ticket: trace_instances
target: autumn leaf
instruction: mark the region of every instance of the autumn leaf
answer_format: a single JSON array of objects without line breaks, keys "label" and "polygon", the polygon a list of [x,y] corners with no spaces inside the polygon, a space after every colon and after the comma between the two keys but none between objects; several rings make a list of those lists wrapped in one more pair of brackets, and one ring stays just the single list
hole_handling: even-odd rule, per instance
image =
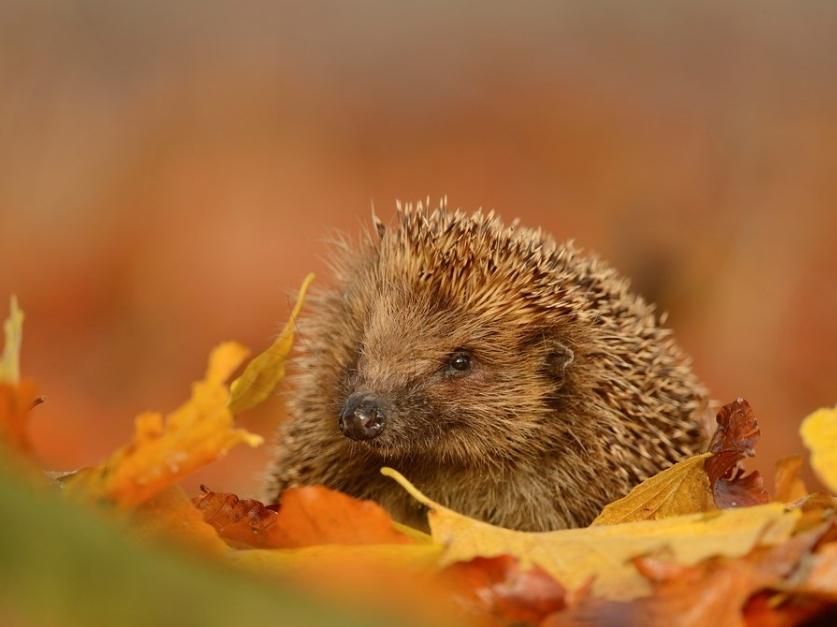
[{"label": "autumn leaf", "polygon": [[822,524],[819,529],[795,537],[774,547],[758,547],[747,555],[739,558],[711,557],[694,565],[686,566],[659,556],[641,556],[632,560],[638,571],[651,583],[652,593],[629,603],[587,598],[569,611],[552,617],[542,627],[556,627],[579,624],[607,624],[608,617],[622,616],[620,623],[664,627],[675,625],[679,627],[738,627],[743,625],[743,610],[748,599],[761,590],[782,587],[786,578],[794,571],[803,557],[810,551],[824,531]]},{"label": "autumn leaf", "polygon": [[811,465],[818,476],[832,493],[837,493],[837,407],[819,409],[804,419],[800,429],[800,434],[805,445],[811,453]]},{"label": "autumn leaf", "polygon": [[526,564],[538,564],[568,589],[578,589],[594,576],[593,594],[611,599],[625,600],[648,594],[650,585],[630,563],[630,559],[667,548],[679,564],[690,565],[715,555],[733,557],[745,555],[758,545],[772,546],[784,542],[791,535],[800,512],[775,503],[711,513],[672,517],[654,521],[645,521],[539,533],[529,533],[499,528],[456,513],[434,502],[422,494],[397,471],[385,467],[381,473],[394,479],[417,500],[429,508],[429,522],[433,539],[444,547],[440,560],[445,565],[478,557],[489,557],[506,554],[519,558]]},{"label": "autumn leaf", "polygon": [[208,368],[205,379],[194,384],[191,399],[165,418],[159,413],[144,413],[137,417],[133,441],[117,451],[98,467],[82,470],[64,483],[67,492],[114,503],[122,507],[131,507],[142,503],[196,469],[222,456],[233,446],[240,443],[256,446],[262,442],[262,437],[234,428],[233,417],[228,406],[229,392],[224,382],[246,357],[247,350],[239,344],[228,342],[217,346],[210,355]]},{"label": "autumn leaf", "polygon": [[496,624],[509,625],[539,624],[543,619],[575,602],[577,595],[569,593],[545,571],[539,567],[522,568],[518,559],[505,555],[491,558],[477,557],[471,560],[450,565],[440,573],[439,577],[449,589],[455,600],[467,611],[476,615],[489,615]]},{"label": "autumn leaf", "polygon": [[234,414],[251,408],[263,402],[272,395],[285,373],[285,363],[292,347],[293,342],[295,321],[301,309],[307,289],[314,278],[314,274],[308,274],[304,280],[290,317],[284,328],[272,345],[262,353],[249,362],[241,376],[232,383],[231,390],[230,409]]},{"label": "autumn leaf", "polygon": [[170,486],[143,503],[131,512],[130,521],[140,537],[154,539],[161,538],[175,540],[209,553],[222,554],[227,553],[228,547],[213,527],[206,522],[201,514],[180,486]]},{"label": "autumn leaf", "polygon": [[717,417],[718,427],[711,442],[709,452],[688,458],[635,486],[628,495],[606,506],[592,524],[601,525],[660,519],[675,516],[714,510],[718,507],[733,507],[767,502],[767,494],[764,490],[758,473],[744,474],[738,465],[742,458],[753,454],[759,434],[757,422],[746,401],[739,399],[721,408]]},{"label": "autumn leaf", "polygon": [[373,501],[359,500],[322,486],[307,486],[287,489],[282,493],[278,509],[265,506],[257,500],[239,499],[236,495],[206,491],[194,501],[206,520],[226,539],[235,545],[262,548],[294,548],[332,544],[353,545],[392,544],[406,544],[414,542],[410,537],[396,529],[389,515]]},{"label": "autumn leaf", "polygon": [[747,400],[740,398],[735,401],[723,406],[716,417],[718,426],[708,449],[714,454],[705,460],[705,466],[716,505],[720,508],[743,507],[769,502],[769,495],[763,486],[760,474],[756,471],[746,474],[740,463],[746,457],[754,455],[754,447],[759,438],[760,433],[757,421]]},{"label": "autumn leaf", "polygon": [[774,481],[774,500],[780,502],[789,503],[797,501],[806,496],[808,492],[804,482],[801,478],[802,464],[802,458],[797,456],[780,459],[776,465],[776,469]]},{"label": "autumn leaf", "polygon": [[709,479],[704,469],[704,462],[713,453],[704,453],[684,460],[648,479],[635,487],[628,495],[606,506],[591,525],[607,525],[644,520],[653,520],[715,509],[710,490]]}]

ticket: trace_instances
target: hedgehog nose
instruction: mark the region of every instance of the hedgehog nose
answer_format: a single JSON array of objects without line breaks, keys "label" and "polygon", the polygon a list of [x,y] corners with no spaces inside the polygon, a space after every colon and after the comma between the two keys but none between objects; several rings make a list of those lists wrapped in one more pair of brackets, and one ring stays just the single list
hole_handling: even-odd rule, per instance
[{"label": "hedgehog nose", "polygon": [[384,428],[386,417],[378,397],[373,394],[363,393],[354,393],[347,398],[339,417],[339,428],[344,435],[354,440],[370,440],[380,435]]}]

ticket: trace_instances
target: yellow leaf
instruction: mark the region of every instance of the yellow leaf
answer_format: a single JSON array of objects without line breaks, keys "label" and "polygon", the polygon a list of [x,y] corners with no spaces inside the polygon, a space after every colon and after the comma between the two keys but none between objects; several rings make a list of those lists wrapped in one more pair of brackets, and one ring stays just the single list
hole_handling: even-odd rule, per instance
[{"label": "yellow leaf", "polygon": [[4,332],[5,338],[3,351],[0,357],[0,383],[17,384],[20,378],[20,351],[22,340],[22,328],[24,317],[23,313],[18,304],[16,297],[12,296],[10,302],[10,313],[4,324]]},{"label": "yellow leaf", "polygon": [[805,445],[811,453],[811,465],[818,476],[832,493],[837,493],[837,407],[819,409],[803,420],[800,430],[800,434]]},{"label": "yellow leaf", "polygon": [[285,363],[291,350],[293,341],[295,320],[301,309],[307,289],[314,278],[314,274],[308,274],[303,282],[295,306],[285,327],[271,346],[248,364],[241,376],[232,383],[230,407],[234,414],[251,408],[263,402],[272,395],[285,373]]},{"label": "yellow leaf", "polygon": [[628,495],[606,506],[592,524],[597,525],[605,525],[646,520],[656,520],[669,517],[716,510],[712,496],[708,477],[704,469],[704,462],[713,453],[704,453],[682,461],[636,486]]},{"label": "yellow leaf", "polygon": [[205,379],[194,384],[191,399],[165,418],[160,414],[149,412],[137,416],[133,441],[117,451],[107,460],[99,466],[81,471],[66,481],[66,491],[114,503],[123,507],[132,507],[144,502],[192,471],[222,456],[233,446],[242,442],[254,447],[262,443],[262,437],[234,427],[233,416],[229,409],[229,391],[224,382],[246,357],[248,350],[235,342],[227,342],[215,348],[211,354]]},{"label": "yellow leaf", "polygon": [[497,527],[465,517],[439,505],[422,494],[400,474],[386,467],[381,472],[394,479],[415,498],[429,508],[429,522],[433,539],[444,547],[440,560],[441,566],[479,556],[488,557],[507,554],[517,557],[525,563],[537,563],[568,589],[578,589],[593,578],[593,594],[615,600],[628,600],[650,593],[649,585],[628,560],[639,555],[665,550],[680,564],[691,565],[713,555],[736,557],[746,554],[757,545],[776,545],[790,537],[800,513],[775,503],[751,507],[673,517],[654,521],[645,521],[539,533],[520,532]]}]

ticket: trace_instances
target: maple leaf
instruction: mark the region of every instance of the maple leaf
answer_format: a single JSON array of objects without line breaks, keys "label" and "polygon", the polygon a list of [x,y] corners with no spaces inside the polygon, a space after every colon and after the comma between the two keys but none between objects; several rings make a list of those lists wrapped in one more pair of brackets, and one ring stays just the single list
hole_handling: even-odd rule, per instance
[{"label": "maple leaf", "polygon": [[314,274],[308,274],[304,280],[298,296],[297,301],[285,326],[277,338],[269,348],[249,362],[241,376],[231,384],[230,409],[234,414],[251,408],[263,402],[272,395],[285,373],[285,363],[292,347],[294,334],[294,324],[303,304],[306,291],[314,278]]},{"label": "maple leaf", "polygon": [[804,419],[800,428],[800,434],[805,445],[811,453],[811,465],[818,476],[832,493],[837,493],[837,407],[819,409]]},{"label": "maple leaf", "polygon": [[282,493],[278,507],[269,507],[256,500],[240,499],[233,494],[217,493],[204,489],[203,495],[194,499],[195,504],[206,520],[226,539],[237,545],[262,548],[293,548],[331,544],[354,545],[387,544],[407,544],[413,542],[410,537],[396,529],[389,515],[376,503],[366,500],[359,500],[322,486],[306,486],[287,489]]},{"label": "maple leaf", "polygon": [[716,417],[718,427],[710,443],[709,450],[714,454],[705,460],[705,466],[716,505],[720,508],[743,507],[768,502],[769,496],[763,485],[762,478],[757,471],[746,474],[740,463],[745,457],[754,455],[754,447],[760,436],[759,426],[747,400],[741,398],[722,407]]},{"label": "maple leaf", "polygon": [[233,341],[217,346],[210,355],[208,368],[204,379],[194,384],[192,398],[165,418],[161,414],[148,412],[137,416],[133,441],[113,454],[99,466],[80,471],[63,482],[68,492],[114,503],[122,507],[135,506],[147,500],[199,467],[213,461],[224,454],[233,446],[240,443],[256,446],[262,443],[262,437],[234,428],[233,417],[228,406],[229,392],[224,382],[245,358],[248,350]]},{"label": "maple leaf", "polygon": [[785,508],[782,504],[770,503],[753,507],[672,517],[654,521],[644,521],[538,533],[523,532],[500,528],[456,513],[434,502],[420,492],[397,471],[385,467],[381,473],[394,479],[417,500],[429,508],[428,518],[433,539],[444,547],[439,562],[444,565],[480,556],[487,557],[508,554],[519,558],[526,564],[538,564],[568,589],[580,589],[591,577],[595,577],[592,593],[606,598],[626,600],[647,594],[650,590],[649,584],[630,563],[631,558],[667,548],[679,564],[690,565],[715,555],[735,557],[747,554],[756,546],[771,546],[782,543],[789,538],[801,513],[797,510]]}]

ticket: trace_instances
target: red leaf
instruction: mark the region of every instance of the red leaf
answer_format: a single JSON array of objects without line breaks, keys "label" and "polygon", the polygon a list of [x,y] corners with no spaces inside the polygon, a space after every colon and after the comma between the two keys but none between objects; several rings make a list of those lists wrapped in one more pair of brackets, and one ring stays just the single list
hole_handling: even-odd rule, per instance
[{"label": "red leaf", "polygon": [[758,423],[747,400],[741,398],[722,407],[716,418],[718,426],[709,447],[713,455],[706,460],[704,466],[708,476],[716,505],[720,508],[749,506],[769,502],[769,496],[763,485],[763,480],[758,472],[746,473],[741,465],[742,459],[754,455],[754,447],[760,436]]}]

